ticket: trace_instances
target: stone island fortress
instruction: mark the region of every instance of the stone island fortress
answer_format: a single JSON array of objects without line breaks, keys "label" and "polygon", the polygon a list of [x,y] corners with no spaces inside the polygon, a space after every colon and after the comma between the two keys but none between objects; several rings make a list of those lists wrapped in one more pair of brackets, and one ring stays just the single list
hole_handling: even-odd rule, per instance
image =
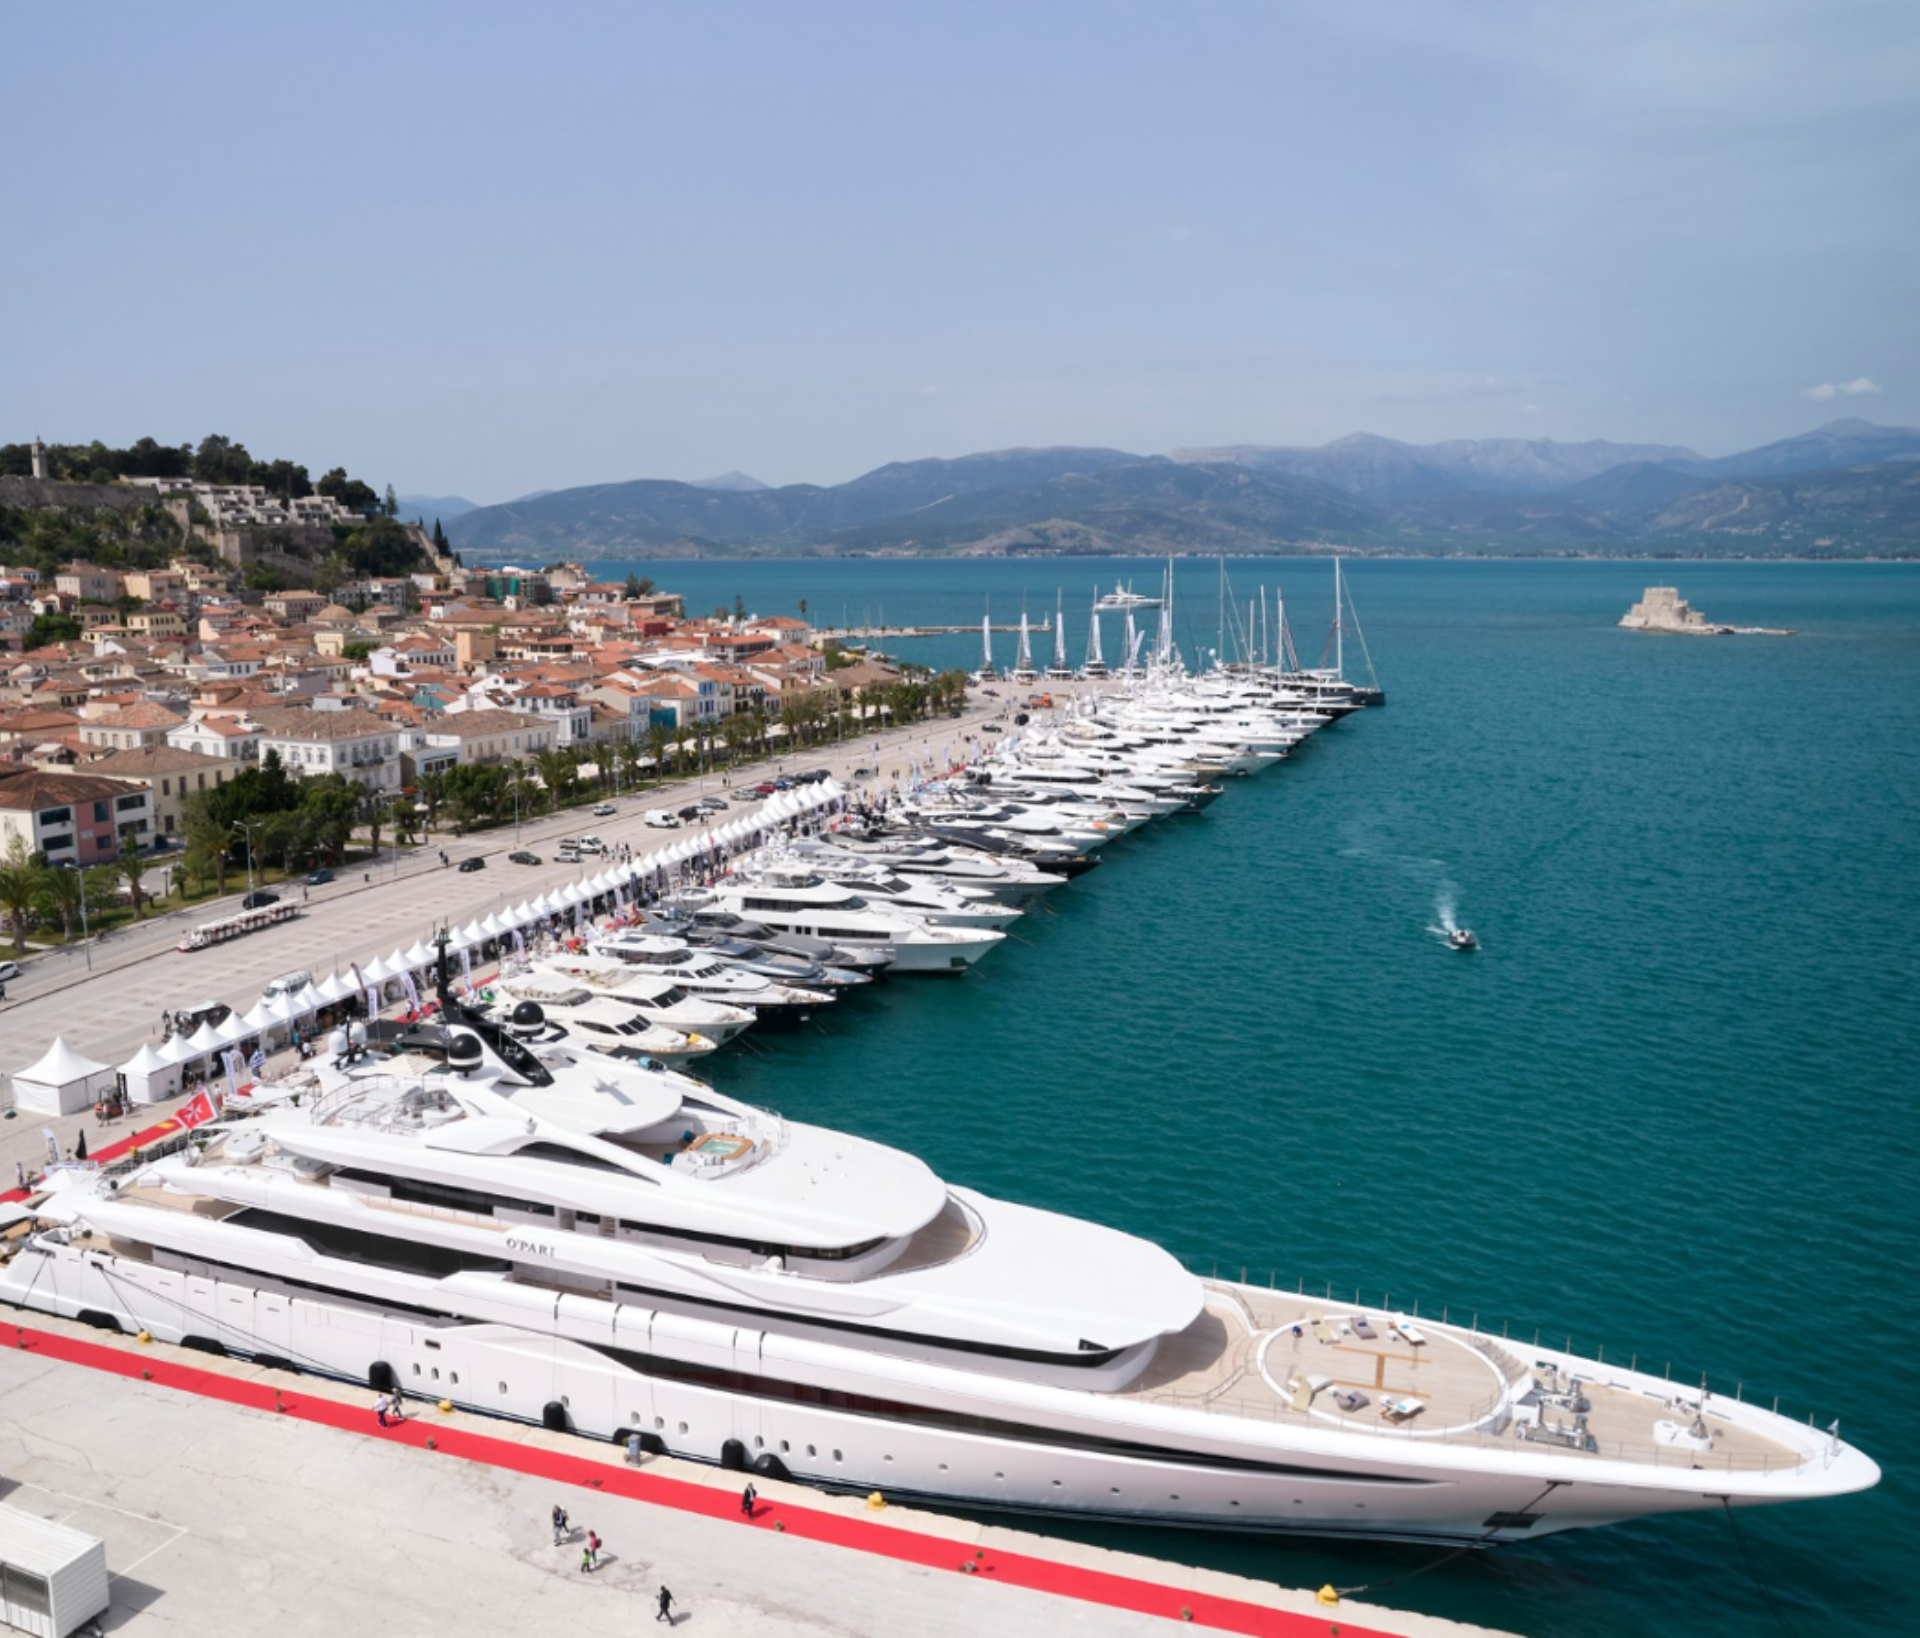
[{"label": "stone island fortress", "polygon": [[1727,635],[1792,635],[1791,630],[1712,624],[1680,597],[1676,587],[1646,587],[1641,601],[1632,606],[1617,624],[1623,628],[1665,634],[1714,636]]}]

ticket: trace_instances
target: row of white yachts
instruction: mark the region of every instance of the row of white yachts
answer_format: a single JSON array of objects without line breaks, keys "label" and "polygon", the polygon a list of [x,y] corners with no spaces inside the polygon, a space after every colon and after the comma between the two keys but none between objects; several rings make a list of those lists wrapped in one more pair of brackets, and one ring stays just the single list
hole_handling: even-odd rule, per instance
[{"label": "row of white yachts", "polygon": [[1876,1483],[1874,1462],[1829,1431],[1650,1373],[1441,1321],[1197,1276],[1147,1240],[944,1180],[913,1154],[746,1104],[675,1066],[755,1021],[804,1016],[885,970],[962,972],[1006,935],[1000,923],[1053,890],[1115,833],[1211,802],[1221,776],[1274,761],[1354,699],[1257,676],[1142,689],[1025,733],[980,769],[736,867],[643,920],[509,966],[487,1003],[455,993],[441,948],[438,1018],[369,1025],[265,1090],[251,1119],[219,1121],[117,1166],[62,1166],[22,1208],[0,1207],[0,1301],[196,1348],[218,1350],[766,1477],[972,1508],[1237,1531],[1311,1533],[1484,1546],[1653,1514],[1837,1495]]},{"label": "row of white yachts", "polygon": [[524,1035],[570,1035],[600,1051],[684,1068],[751,1027],[803,1022],[886,972],[959,974],[993,951],[1017,918],[1058,887],[1098,863],[1100,846],[1158,819],[1202,811],[1222,792],[1222,779],[1252,774],[1282,760],[1309,734],[1356,707],[1352,692],[1321,681],[1308,688],[1256,676],[1224,674],[1195,680],[1161,678],[1125,694],[1089,697],[1002,743],[978,765],[873,808],[851,806],[827,833],[780,839],[732,861],[721,879],[662,898],[576,949],[508,962],[490,991],[500,1020]]}]

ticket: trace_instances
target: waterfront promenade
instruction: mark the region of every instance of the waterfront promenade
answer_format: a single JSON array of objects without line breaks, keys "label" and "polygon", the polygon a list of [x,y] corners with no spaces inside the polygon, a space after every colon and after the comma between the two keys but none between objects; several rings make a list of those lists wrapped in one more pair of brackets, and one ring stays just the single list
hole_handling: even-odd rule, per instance
[{"label": "waterfront promenade", "polygon": [[[659,1585],[672,1587],[681,1625],[708,1638],[895,1638],[995,1632],[1009,1638],[1135,1638],[1180,1626],[1277,1638],[1477,1638],[1487,1630],[1357,1603],[1322,1606],[1310,1589],[1287,1589],[1025,1533],[760,1479],[753,1519],[740,1515],[741,1476],[660,1456],[631,1466],[616,1446],[409,1402],[400,1426],[378,1427],[369,1391],[30,1316],[0,1318],[1,1501],[103,1538],[114,1582],[105,1633],[180,1630],[211,1638],[377,1631],[390,1638],[518,1638],[530,1631],[623,1635],[652,1616]],[[569,1512],[573,1537],[555,1546],[548,1515],[556,1503]],[[587,1529],[604,1539],[597,1571],[579,1569]]]},{"label": "waterfront promenade", "polygon": [[[409,946],[446,922],[455,926],[547,892],[600,867],[596,859],[569,866],[553,857],[559,840],[592,832],[611,845],[627,843],[639,859],[703,829],[658,830],[643,825],[644,812],[721,795],[734,805],[708,823],[716,825],[755,809],[752,786],[781,772],[824,767],[853,789],[855,768],[879,768],[863,786],[876,791],[910,779],[914,767],[944,769],[994,738],[986,724],[1004,726],[1029,691],[1005,683],[993,695],[971,688],[961,714],[897,729],[869,729],[845,740],[618,797],[615,818],[593,818],[584,806],[459,838],[436,835],[422,848],[340,873],[336,882],[310,890],[299,916],[284,925],[187,955],[175,950],[182,931],[236,910],[240,893],[122,927],[93,945],[90,965],[78,949],[28,959],[0,1009],[0,1082],[35,1061],[58,1034],[91,1058],[110,1065],[122,1064],[148,1039],[158,1044],[161,1014],[207,998],[243,1010],[257,999],[264,984],[280,972],[304,969],[320,975]],[[542,855],[541,867],[514,866],[506,855],[521,846]],[[0,1160],[10,1174],[15,1145],[12,1131],[0,1138]],[[474,856],[485,857],[486,869],[463,874],[457,865]],[[293,882],[277,888],[286,900],[299,900],[303,889]],[[1048,684],[1056,702],[1068,697],[1070,686]]]}]

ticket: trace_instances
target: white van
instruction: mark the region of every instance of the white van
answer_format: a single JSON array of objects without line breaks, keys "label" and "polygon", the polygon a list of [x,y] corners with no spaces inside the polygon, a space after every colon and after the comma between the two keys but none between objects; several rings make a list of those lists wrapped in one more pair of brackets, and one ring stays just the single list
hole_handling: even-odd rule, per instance
[{"label": "white van", "polygon": [[648,810],[644,816],[644,825],[653,828],[679,828],[680,820],[673,812],[666,810]]},{"label": "white van", "polygon": [[269,1000],[285,995],[293,995],[312,984],[311,974],[305,971],[292,971],[278,976],[268,983],[262,993],[262,998]]}]

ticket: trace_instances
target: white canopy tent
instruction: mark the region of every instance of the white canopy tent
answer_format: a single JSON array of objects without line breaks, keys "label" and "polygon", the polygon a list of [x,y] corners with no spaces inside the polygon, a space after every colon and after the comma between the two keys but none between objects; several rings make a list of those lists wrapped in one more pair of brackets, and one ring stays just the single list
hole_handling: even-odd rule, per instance
[{"label": "white canopy tent", "polygon": [[143,1043],[139,1051],[118,1070],[118,1080],[133,1103],[150,1104],[164,1102],[178,1095],[181,1089],[181,1071],[179,1065],[147,1043]]},{"label": "white canopy tent", "polygon": [[61,1037],[57,1037],[39,1061],[12,1077],[14,1102],[19,1109],[54,1115],[79,1113],[116,1087],[116,1074],[112,1068],[83,1056]]}]

